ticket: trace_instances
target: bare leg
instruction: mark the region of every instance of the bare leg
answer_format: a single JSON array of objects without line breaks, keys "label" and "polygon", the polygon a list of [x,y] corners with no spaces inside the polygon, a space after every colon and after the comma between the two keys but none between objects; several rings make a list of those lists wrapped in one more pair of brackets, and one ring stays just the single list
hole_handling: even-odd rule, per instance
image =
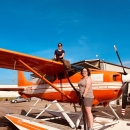
[{"label": "bare leg", "polygon": [[[87,127],[90,127],[88,116],[86,111],[85,113],[86,123]],[[86,110],[86,109],[85,108],[85,110]]]},{"label": "bare leg", "polygon": [[86,112],[88,120],[89,124],[88,122],[90,128],[93,128],[93,116],[91,111],[91,107],[85,107]]},{"label": "bare leg", "polygon": [[[86,111],[86,107],[85,109],[85,113],[86,125],[87,130],[88,130],[89,126],[90,128],[88,116]],[[82,105],[81,108],[82,110]]]}]

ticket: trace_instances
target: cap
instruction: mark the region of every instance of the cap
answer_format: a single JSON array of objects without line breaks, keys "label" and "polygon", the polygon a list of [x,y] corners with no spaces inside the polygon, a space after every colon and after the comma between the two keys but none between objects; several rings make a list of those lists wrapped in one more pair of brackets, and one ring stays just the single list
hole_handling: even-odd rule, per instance
[{"label": "cap", "polygon": [[58,43],[58,46],[62,46],[62,43]]}]

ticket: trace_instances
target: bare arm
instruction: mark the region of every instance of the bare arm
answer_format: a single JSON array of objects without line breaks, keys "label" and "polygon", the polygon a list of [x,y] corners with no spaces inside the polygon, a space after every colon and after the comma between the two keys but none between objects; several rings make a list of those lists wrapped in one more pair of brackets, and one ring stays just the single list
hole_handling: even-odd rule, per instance
[{"label": "bare arm", "polygon": [[60,58],[64,57],[64,53],[62,53],[62,55],[58,58]]},{"label": "bare arm", "polygon": [[56,59],[56,54],[54,54],[54,59]]},{"label": "bare arm", "polygon": [[86,94],[87,94],[88,90],[92,83],[91,77],[89,77],[85,80],[88,80],[86,81],[86,85],[83,95],[84,98]]}]

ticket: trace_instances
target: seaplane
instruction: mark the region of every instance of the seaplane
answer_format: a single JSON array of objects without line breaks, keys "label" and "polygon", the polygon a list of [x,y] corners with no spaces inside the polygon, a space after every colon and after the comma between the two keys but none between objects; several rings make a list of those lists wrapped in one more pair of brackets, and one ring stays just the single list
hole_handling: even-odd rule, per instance
[{"label": "seaplane", "polygon": [[[45,111],[55,116],[65,119],[69,124],[72,129],[86,129],[83,124],[84,120],[83,119],[84,112],[76,112],[71,113],[67,112],[61,107],[60,103],[69,103],[78,104],[81,98],[78,92],[78,83],[82,76],[81,76],[80,72],[83,67],[87,67],[91,70],[92,83],[92,87],[94,95],[94,100],[92,106],[96,107],[101,103],[104,107],[109,106],[110,110],[112,111],[113,115],[100,111],[104,114],[112,118],[111,122],[102,120],[100,121],[106,123],[98,125],[97,126],[96,122],[93,128],[94,130],[98,129],[102,129],[111,130],[113,125],[113,129],[121,129],[130,130],[130,123],[126,122],[122,126],[122,122],[121,120],[115,111],[112,107],[110,102],[118,99],[122,94],[122,114],[125,115],[126,103],[127,101],[128,85],[130,81],[130,74],[126,73],[121,61],[117,48],[114,46],[115,50],[120,62],[124,72],[123,73],[114,71],[110,71],[102,70],[96,66],[89,63],[85,61],[73,63],[73,64],[66,65],[64,61],[61,62],[47,59],[34,56],[1,48],[0,49],[0,68],[10,69],[14,70],[18,70],[18,88],[0,88],[0,91],[17,91],[21,96],[25,98],[36,97],[40,99],[52,102],[44,108],[36,117],[37,120]],[[31,108],[24,117],[19,115],[14,114],[7,114],[4,116],[20,129],[41,129],[58,130],[57,128],[53,128],[44,124],[45,123],[41,124],[32,119],[30,122],[30,118],[26,118],[29,114],[35,107],[39,100]],[[31,76],[35,79],[35,82],[28,81],[24,75],[24,72],[32,72]],[[58,111],[49,110],[49,107],[54,104],[56,104]],[[95,120],[99,121],[101,119],[95,116],[94,122]]]}]

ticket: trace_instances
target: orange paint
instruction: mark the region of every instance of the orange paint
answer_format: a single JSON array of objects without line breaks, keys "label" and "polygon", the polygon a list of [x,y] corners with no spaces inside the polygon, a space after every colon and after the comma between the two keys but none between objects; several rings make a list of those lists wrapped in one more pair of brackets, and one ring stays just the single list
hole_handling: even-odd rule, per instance
[{"label": "orange paint", "polygon": [[[15,65],[15,70],[19,70],[23,71],[30,72],[30,70],[23,66],[21,63],[17,62],[18,58],[19,59],[23,61],[27,64],[32,68],[36,70],[38,73],[42,73],[44,72],[46,74],[57,74],[55,73],[63,71],[64,68],[61,62],[57,62],[52,60],[44,59],[46,58],[41,58],[34,56],[21,53],[13,51],[0,48],[0,59],[1,63],[0,64],[0,68],[5,68],[14,70],[14,63]],[[15,63],[16,61],[16,65]],[[48,68],[49,66],[49,70]]]},{"label": "orange paint", "polygon": [[95,70],[91,69],[91,74],[103,74],[104,75],[103,80],[105,82],[122,82],[122,77],[120,73],[112,71],[99,70]]},{"label": "orange paint", "polygon": [[26,128],[30,130],[47,130],[47,129],[34,125],[31,123],[27,123],[23,121],[21,120],[23,119],[20,119],[13,117],[9,115],[6,115],[6,118],[10,120],[12,121],[10,122],[12,122],[16,125],[18,125],[22,127]]},{"label": "orange paint", "polygon": [[[19,93],[23,96],[28,97],[36,97],[46,100],[51,101],[56,100],[60,102],[77,103],[79,102],[79,99],[76,94],[75,91],[65,91],[65,94],[70,96],[72,98],[70,99],[69,99],[62,95],[61,93],[57,92],[44,93],[34,94],[26,95],[28,94]],[[94,95],[94,99],[95,99],[100,102],[109,102],[116,99],[120,97],[121,93],[121,91],[119,90],[115,92],[117,93],[114,93],[114,90],[93,90]],[[100,103],[93,103],[93,105],[97,105]]]},{"label": "orange paint", "polygon": [[18,86],[26,86],[33,85],[33,83],[28,81],[27,79],[26,81],[26,79],[23,72],[22,71],[18,71],[18,77],[21,77],[19,78],[18,79]]},{"label": "orange paint", "polygon": [[93,104],[94,107],[98,105],[100,102],[96,99],[94,99]]},{"label": "orange paint", "polygon": [[42,79],[51,86],[59,92],[68,98],[71,99],[71,97],[70,97],[64,93],[64,92],[59,89],[54,85],[46,79],[41,75],[34,70],[26,64],[21,60],[17,60],[21,63],[27,68],[35,74],[40,78]]},{"label": "orange paint", "polygon": [[[58,92],[40,92],[36,94],[30,93],[31,94],[23,93],[25,91],[19,91],[19,95],[20,94],[24,97],[37,97],[42,99],[51,101],[53,100],[57,100],[61,102],[67,102],[78,103],[78,98],[75,92],[75,91],[67,89],[67,88],[63,85],[68,83],[68,81],[66,77],[63,78],[59,80],[58,77],[58,73],[60,72],[64,72],[64,68],[62,63],[33,56],[20,53],[3,49],[0,49],[0,67],[3,68],[14,69],[14,64],[16,61],[15,68],[17,70],[32,72],[47,83],[48,84],[55,90]],[[96,106],[99,102],[103,102],[104,106],[108,104],[109,102],[119,98],[122,92],[121,88],[122,84],[122,76],[120,73],[111,71],[99,70],[93,69],[89,69],[91,70],[91,74],[101,74],[103,75],[102,80],[104,81],[97,82],[99,81],[95,81],[92,83],[96,86],[93,86],[94,98],[95,99],[93,103]],[[19,72],[18,77],[19,77],[18,84],[19,86],[23,86],[27,87],[34,84],[28,81],[27,81],[22,72]],[[71,75],[73,76],[70,76],[70,81],[73,83],[78,84],[78,83],[82,76],[81,76],[80,72],[76,73]],[[56,79],[51,81],[47,80],[46,78],[41,75],[45,75],[44,74],[52,76],[55,74],[56,75]],[[111,83],[115,83],[117,85],[111,85]],[[55,84],[57,84],[61,87],[56,87],[58,86]],[[63,91],[64,88],[66,88],[66,90]],[[70,86],[69,84],[68,89]],[[73,71],[70,72],[73,73]],[[62,75],[65,76],[65,75],[66,74]],[[43,86],[44,88],[44,83]]]}]

